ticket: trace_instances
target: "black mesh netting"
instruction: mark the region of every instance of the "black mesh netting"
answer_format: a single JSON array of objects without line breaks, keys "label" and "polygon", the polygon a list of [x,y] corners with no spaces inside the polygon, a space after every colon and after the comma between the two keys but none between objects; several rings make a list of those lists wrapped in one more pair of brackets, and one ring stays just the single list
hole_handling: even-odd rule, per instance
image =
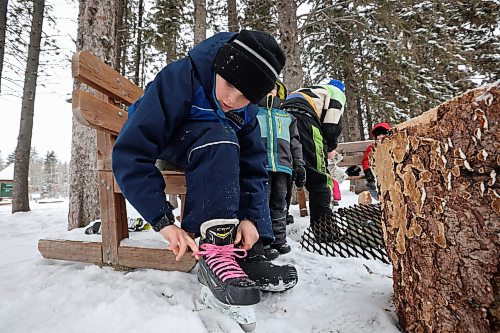
[{"label": "black mesh netting", "polygon": [[368,259],[377,259],[385,263],[389,263],[383,237],[381,226],[381,211],[380,204],[373,205],[356,205],[345,208],[340,208],[331,215],[325,215],[307,229],[302,236],[301,244],[306,250],[328,256],[355,257],[362,257]]}]

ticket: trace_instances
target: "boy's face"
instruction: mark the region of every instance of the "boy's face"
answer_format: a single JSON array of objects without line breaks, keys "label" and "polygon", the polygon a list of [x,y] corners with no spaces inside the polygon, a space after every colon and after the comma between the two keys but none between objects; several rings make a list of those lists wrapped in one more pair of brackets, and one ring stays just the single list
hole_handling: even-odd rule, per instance
[{"label": "boy's face", "polygon": [[240,109],[244,107],[250,103],[250,102],[242,93],[223,78],[218,74],[216,74],[216,86],[215,88],[216,98],[223,112],[228,112],[234,110]]},{"label": "boy's face", "polygon": [[380,134],[378,135],[377,135],[376,139],[380,141],[381,140],[387,136],[386,134]]}]

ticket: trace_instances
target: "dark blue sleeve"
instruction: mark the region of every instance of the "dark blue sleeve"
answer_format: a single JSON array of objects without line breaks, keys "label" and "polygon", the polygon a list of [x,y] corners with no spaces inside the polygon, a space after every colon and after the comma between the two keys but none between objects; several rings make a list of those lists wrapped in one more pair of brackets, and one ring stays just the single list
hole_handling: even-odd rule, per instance
[{"label": "dark blue sleeve", "polygon": [[249,129],[245,129],[243,133],[238,135],[240,147],[240,202],[238,216],[239,220],[246,219],[252,220],[255,223],[260,235],[269,238],[273,238],[267,195],[267,190],[268,174],[266,168],[267,151],[261,138],[260,129],[257,119],[255,119],[251,122]]},{"label": "dark blue sleeve", "polygon": [[187,111],[191,107],[192,93],[192,68],[188,59],[184,59],[165,67],[156,77],[146,90],[141,102],[137,104],[133,113],[124,125],[113,148],[112,161],[112,167],[117,182],[125,197],[147,221],[154,222],[165,214],[170,212],[164,191],[165,185],[161,172],[156,168],[155,163],[160,151],[168,144],[176,128],[182,121]]}]

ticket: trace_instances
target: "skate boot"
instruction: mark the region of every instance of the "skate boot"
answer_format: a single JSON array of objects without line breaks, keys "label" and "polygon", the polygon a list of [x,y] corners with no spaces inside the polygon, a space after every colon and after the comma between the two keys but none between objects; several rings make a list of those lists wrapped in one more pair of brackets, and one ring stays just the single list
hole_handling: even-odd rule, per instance
[{"label": "skate boot", "polygon": [[234,241],[239,220],[219,219],[205,222],[201,227],[200,250],[197,255],[200,255],[198,273],[198,280],[202,284],[201,299],[206,305],[227,315],[236,321],[244,331],[249,332],[255,330],[256,322],[254,305],[260,302],[260,295],[258,286],[245,273],[234,259],[246,257],[246,251],[234,247]]},{"label": "skate boot", "polygon": [[262,291],[278,292],[282,292],[292,288],[297,284],[298,280],[297,272],[294,266],[290,265],[286,265],[280,266],[272,264],[264,255],[264,247],[260,239],[247,254],[246,258],[238,258],[237,260],[240,266],[251,280],[255,281]]}]

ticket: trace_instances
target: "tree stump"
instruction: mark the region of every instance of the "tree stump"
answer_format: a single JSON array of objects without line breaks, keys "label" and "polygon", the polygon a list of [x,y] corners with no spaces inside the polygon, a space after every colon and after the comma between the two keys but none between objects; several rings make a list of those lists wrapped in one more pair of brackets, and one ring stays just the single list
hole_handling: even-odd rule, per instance
[{"label": "tree stump", "polygon": [[389,256],[393,265],[395,304],[402,329],[409,332],[500,332],[500,283],[499,270],[500,236],[499,217],[500,213],[499,164],[500,131],[498,125],[500,118],[500,83],[493,85],[472,90],[396,127],[394,133],[376,146],[372,157],[381,195],[383,230]]}]

